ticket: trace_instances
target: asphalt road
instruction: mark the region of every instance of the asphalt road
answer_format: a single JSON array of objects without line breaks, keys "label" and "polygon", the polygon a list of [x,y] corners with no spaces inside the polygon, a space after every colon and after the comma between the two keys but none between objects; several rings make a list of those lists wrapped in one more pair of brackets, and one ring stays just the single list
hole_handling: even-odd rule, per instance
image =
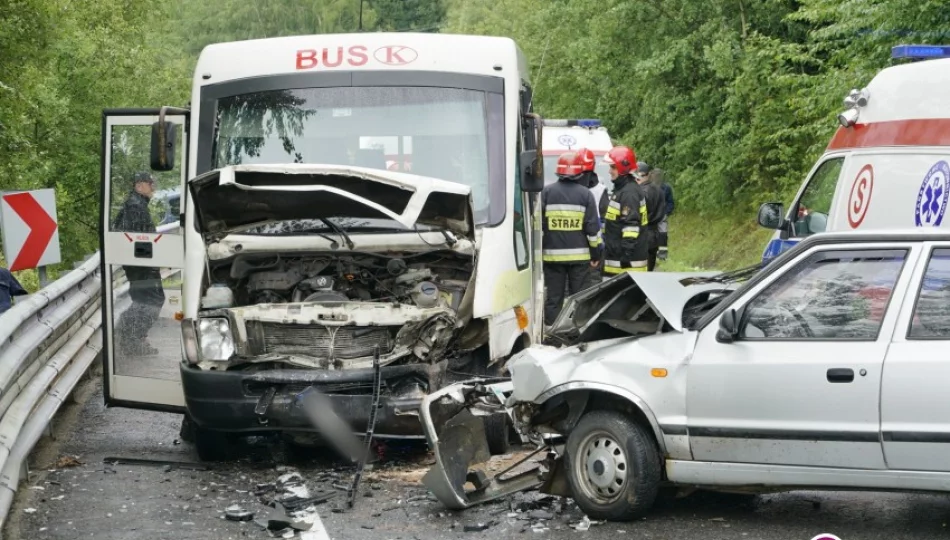
[{"label": "asphalt road", "polygon": [[[79,395],[80,403],[64,411],[57,419],[58,432],[70,433],[54,441],[46,440],[33,456],[37,464],[22,488],[4,532],[6,538],[77,539],[219,539],[270,538],[269,533],[253,523],[224,520],[224,510],[235,502],[259,513],[264,508],[253,492],[258,484],[272,483],[282,474],[298,469],[313,492],[349,482],[352,469],[325,456],[307,462],[289,461],[282,445],[262,442],[246,447],[247,455],[240,461],[203,470],[124,464],[104,465],[105,457],[198,461],[191,445],[177,442],[180,417],[170,414],[104,408],[98,385],[88,384]],[[520,495],[498,503],[462,512],[447,512],[418,482],[431,460],[424,447],[386,447],[382,459],[367,475],[355,508],[346,511],[340,499],[317,507],[331,539],[401,540],[502,538],[605,539],[635,538],[691,540],[810,540],[820,533],[832,533],[844,540],[910,538],[917,540],[949,537],[950,499],[945,496],[906,494],[800,492],[756,497],[749,501],[713,494],[697,494],[656,510],[646,519],[631,523],[608,523],[594,526],[582,533],[569,527],[582,516],[571,503],[541,504],[541,510],[555,513],[552,519],[538,519],[547,516],[515,511],[538,500],[538,494]],[[490,524],[486,531],[466,532],[466,525]]]}]

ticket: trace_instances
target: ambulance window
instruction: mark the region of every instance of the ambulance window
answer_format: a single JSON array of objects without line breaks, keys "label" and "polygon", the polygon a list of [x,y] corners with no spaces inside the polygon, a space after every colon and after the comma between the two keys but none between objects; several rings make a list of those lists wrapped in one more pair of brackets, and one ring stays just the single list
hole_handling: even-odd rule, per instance
[{"label": "ambulance window", "polygon": [[819,166],[809,181],[799,201],[792,218],[795,237],[803,237],[824,231],[844,158],[840,157],[827,160]]}]

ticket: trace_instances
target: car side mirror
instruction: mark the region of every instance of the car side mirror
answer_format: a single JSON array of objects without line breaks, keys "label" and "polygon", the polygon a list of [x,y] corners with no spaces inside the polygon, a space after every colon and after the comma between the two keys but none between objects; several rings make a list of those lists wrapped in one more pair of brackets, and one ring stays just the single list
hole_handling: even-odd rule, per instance
[{"label": "car side mirror", "polygon": [[526,150],[521,153],[519,163],[521,170],[521,190],[526,193],[537,193],[542,191],[544,186],[542,164],[538,157],[536,150]]},{"label": "car side mirror", "polygon": [[161,120],[152,124],[150,159],[150,165],[153,170],[160,171],[172,171],[175,167],[176,143],[177,130],[174,123]]},{"label": "car side mirror", "polygon": [[774,202],[769,202],[761,205],[758,212],[757,220],[758,224],[764,228],[776,230],[783,228],[785,224],[784,215],[784,208],[782,203]]},{"label": "car side mirror", "polygon": [[739,316],[734,309],[729,309],[722,314],[720,318],[719,330],[716,335],[717,341],[721,343],[732,343],[738,337],[739,331]]}]

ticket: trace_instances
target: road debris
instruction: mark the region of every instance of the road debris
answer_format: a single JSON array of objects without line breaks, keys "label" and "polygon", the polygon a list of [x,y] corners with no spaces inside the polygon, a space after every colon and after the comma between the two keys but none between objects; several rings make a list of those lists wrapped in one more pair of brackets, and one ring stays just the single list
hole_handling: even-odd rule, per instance
[{"label": "road debris", "polygon": [[254,518],[254,514],[240,506],[235,504],[228,507],[225,511],[225,518],[232,521],[249,521]]},{"label": "road debris", "polygon": [[78,458],[77,456],[67,455],[61,457],[53,464],[52,468],[57,469],[76,467],[84,465]]},{"label": "road debris", "polygon": [[175,461],[171,460],[158,460],[137,458],[115,457],[109,457],[103,458],[103,463],[114,466],[119,464],[134,465],[156,466],[199,471],[205,471],[209,470],[208,465],[203,463]]},{"label": "road debris", "polygon": [[479,522],[479,523],[466,524],[463,528],[463,532],[480,532],[488,529],[495,523],[491,522],[483,523]]},{"label": "road debris", "polygon": [[528,513],[529,518],[533,520],[550,520],[554,518],[554,514],[550,512],[543,510],[535,510]]}]

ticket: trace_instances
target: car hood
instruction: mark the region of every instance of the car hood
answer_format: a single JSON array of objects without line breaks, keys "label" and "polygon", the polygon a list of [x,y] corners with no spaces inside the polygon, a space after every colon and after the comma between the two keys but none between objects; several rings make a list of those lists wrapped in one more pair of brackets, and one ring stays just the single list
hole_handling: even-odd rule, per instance
[{"label": "car hood", "polygon": [[556,337],[565,342],[583,341],[585,337],[593,337],[597,326],[610,327],[609,333],[597,332],[600,337],[619,337],[625,334],[645,334],[661,332],[664,322],[678,332],[683,330],[683,310],[691,300],[705,292],[720,291],[729,286],[717,281],[706,282],[701,279],[719,275],[716,271],[679,273],[669,272],[628,272],[617,275],[608,280],[569,297],[558,317],[546,330],[546,334]]},{"label": "car hood", "polygon": [[470,188],[466,185],[415,175],[350,166],[298,164],[276,165],[241,165],[224,167],[193,178],[188,184],[196,210],[196,225],[206,242],[210,243],[246,229],[275,222],[327,218],[354,218],[393,220],[410,230],[419,224],[446,229],[474,240],[474,224]]}]

